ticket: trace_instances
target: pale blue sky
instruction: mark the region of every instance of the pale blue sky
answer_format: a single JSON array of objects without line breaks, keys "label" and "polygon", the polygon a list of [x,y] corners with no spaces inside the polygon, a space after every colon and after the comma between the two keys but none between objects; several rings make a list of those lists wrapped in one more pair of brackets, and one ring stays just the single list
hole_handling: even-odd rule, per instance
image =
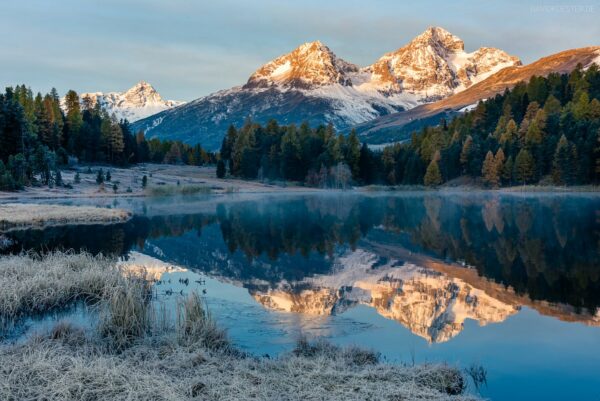
[{"label": "pale blue sky", "polygon": [[61,94],[71,88],[80,92],[124,90],[141,80],[150,81],[166,99],[191,100],[215,91],[244,83],[250,74],[261,65],[305,42],[320,39],[340,57],[360,65],[368,65],[384,53],[400,47],[431,25],[442,26],[463,39],[469,52],[481,46],[498,47],[529,62],[548,54],[569,48],[600,44],[600,1],[530,1],[526,0],[496,1],[420,1],[413,4],[398,0],[245,0],[198,1],[193,0],[0,0],[0,86],[28,83],[34,90],[46,91],[54,85]]}]

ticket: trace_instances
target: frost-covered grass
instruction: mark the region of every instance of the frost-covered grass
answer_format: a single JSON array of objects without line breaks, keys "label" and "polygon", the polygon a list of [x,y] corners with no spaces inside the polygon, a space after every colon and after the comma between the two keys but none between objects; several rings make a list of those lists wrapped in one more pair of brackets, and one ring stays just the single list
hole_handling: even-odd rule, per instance
[{"label": "frost-covered grass", "polygon": [[112,288],[111,292],[105,295],[102,301],[102,309],[98,326],[98,330],[101,336],[109,342],[108,345],[115,350],[122,350],[147,334],[151,328],[152,317],[150,305],[151,287],[149,282],[142,277],[137,278],[131,277],[121,285]]},{"label": "frost-covered grass", "polygon": [[219,328],[203,303],[198,293],[192,292],[186,297],[180,300],[178,304],[177,331],[180,341],[184,344],[199,344],[208,349],[215,350],[225,350],[230,349],[231,345],[227,338],[226,334],[223,330]]},{"label": "frost-covered grass", "polygon": [[28,315],[40,314],[55,309],[65,307],[77,301],[97,302],[110,296],[116,288],[124,286],[127,279],[116,266],[113,260],[100,256],[95,257],[85,253],[75,254],[58,252],[40,256],[34,255],[4,256],[0,258],[0,331],[4,325]]},{"label": "frost-covered grass", "polygon": [[276,359],[246,357],[232,353],[208,350],[199,343],[184,345],[172,337],[152,337],[137,343],[119,353],[110,352],[93,341],[82,339],[80,330],[63,325],[60,329],[22,345],[8,346],[2,349],[2,364],[0,368],[0,399],[10,401],[30,399],[59,400],[187,400],[191,399],[212,400],[417,400],[468,400],[476,398],[465,395],[452,395],[453,389],[463,381],[458,370],[442,365],[423,365],[411,367],[376,364],[356,365],[348,364],[346,357],[331,353],[326,355],[304,356],[286,355]]},{"label": "frost-covered grass", "polygon": [[[8,401],[44,399],[49,401],[90,400],[98,401],[129,400],[291,400],[470,400],[476,398],[463,394],[465,379],[458,369],[442,365],[401,366],[380,363],[378,354],[356,348],[342,348],[323,342],[311,343],[302,339],[293,351],[278,358],[253,357],[236,350],[208,313],[200,297],[195,292],[180,300],[176,324],[170,325],[154,315],[149,296],[149,286],[139,273],[132,275],[119,269],[113,261],[101,257],[55,253],[43,259],[27,256],[0,258],[0,272],[7,271],[2,276],[2,286],[3,307],[7,315],[46,310],[79,297],[90,297],[97,301],[102,316],[95,331],[85,331],[63,321],[48,332],[15,344],[0,344],[0,399]],[[23,290],[29,284],[29,295]],[[21,285],[12,283],[23,280]]]},{"label": "frost-covered grass", "polygon": [[5,230],[13,228],[38,227],[53,225],[82,224],[88,224],[109,223],[125,221],[131,217],[130,213],[124,210],[92,207],[37,204],[30,204],[10,203],[8,204],[0,204],[0,230]]}]

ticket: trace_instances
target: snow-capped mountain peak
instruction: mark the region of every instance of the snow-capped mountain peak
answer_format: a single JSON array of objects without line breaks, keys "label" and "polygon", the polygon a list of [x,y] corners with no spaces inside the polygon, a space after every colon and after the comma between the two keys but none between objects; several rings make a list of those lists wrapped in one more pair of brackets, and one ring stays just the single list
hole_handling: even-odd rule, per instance
[{"label": "snow-capped mountain peak", "polygon": [[101,108],[110,114],[114,114],[119,119],[127,119],[131,122],[133,122],[157,113],[183,104],[184,102],[169,100],[164,100],[152,85],[144,81],[140,81],[131,88],[124,92],[111,92],[107,93],[99,92],[81,94],[81,100],[83,104],[89,104],[90,107],[95,107],[98,103]]},{"label": "snow-capped mountain peak", "polygon": [[404,92],[413,93],[427,100],[437,100],[468,87],[475,83],[480,81],[503,68],[522,64],[518,57],[508,55],[503,51],[495,48],[483,47],[472,53],[465,52],[464,43],[461,39],[442,28],[436,27],[430,27],[405,46],[397,50],[386,54],[367,69],[371,74],[371,85],[385,91],[393,93]]},{"label": "snow-capped mountain peak", "polygon": [[458,37],[440,27],[429,27],[424,32],[413,39],[410,43],[413,47],[423,47],[428,46],[437,47],[446,50],[457,52],[464,51],[464,42]]},{"label": "snow-capped mountain peak", "polygon": [[153,86],[148,83],[144,81],[140,81],[134,86],[125,92],[123,94],[124,101],[128,102],[130,105],[134,105],[138,107],[143,107],[152,104],[163,103],[163,99]]},{"label": "snow-capped mountain peak", "polygon": [[251,75],[244,88],[266,88],[274,85],[287,88],[309,89],[327,85],[336,84],[348,85],[352,83],[347,74],[358,71],[358,67],[339,58],[326,46],[319,41],[303,43],[290,53],[283,55],[264,65]]}]

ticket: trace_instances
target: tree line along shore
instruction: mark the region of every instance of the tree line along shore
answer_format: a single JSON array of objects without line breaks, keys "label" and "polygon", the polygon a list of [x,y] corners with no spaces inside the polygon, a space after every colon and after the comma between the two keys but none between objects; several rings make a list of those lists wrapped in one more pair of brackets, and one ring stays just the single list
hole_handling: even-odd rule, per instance
[{"label": "tree line along shore", "polygon": [[67,93],[63,112],[55,89],[46,95],[34,94],[23,85],[7,89],[0,97],[0,190],[17,190],[27,186],[74,186],[77,181],[64,182],[61,170],[82,163],[89,163],[124,166],[147,162],[197,166],[214,165],[218,179],[233,177],[246,180],[294,182],[304,186],[326,188],[346,188],[352,185],[421,185],[432,187],[461,183],[480,188],[492,188],[530,185],[581,186],[600,183],[600,73],[596,64],[585,70],[579,67],[568,74],[551,74],[546,77],[535,77],[477,105],[449,121],[442,119],[438,125],[425,127],[411,135],[411,141],[389,145],[374,151],[353,131],[346,135],[336,132],[332,125],[311,128],[308,124],[281,126],[274,120],[263,125],[249,120],[239,128],[231,126],[225,135],[219,152],[208,152],[199,145],[192,146],[179,142],[146,139],[142,132],[132,133],[127,120],[118,121],[101,109],[99,104],[81,103],[74,90]]}]

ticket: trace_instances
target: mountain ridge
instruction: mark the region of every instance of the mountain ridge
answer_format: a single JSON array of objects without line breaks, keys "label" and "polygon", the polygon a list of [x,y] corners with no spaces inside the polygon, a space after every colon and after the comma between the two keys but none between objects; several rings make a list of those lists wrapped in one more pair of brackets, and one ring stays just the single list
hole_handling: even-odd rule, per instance
[{"label": "mountain ridge", "polygon": [[[407,45],[378,59],[374,64],[361,68],[338,57],[325,45],[319,41],[309,42],[263,65],[253,73],[245,84],[211,94],[176,108],[143,119],[134,124],[134,129],[143,131],[150,137],[181,140],[188,143],[199,143],[210,149],[217,150],[229,124],[240,125],[249,117],[262,124],[274,118],[281,124],[308,122],[312,125],[332,123],[337,130],[345,130],[354,125],[385,115],[412,108],[422,103],[446,97],[479,81],[485,76],[509,65],[520,64],[519,59],[495,48],[481,48],[472,53],[465,53],[463,41],[441,28],[431,27]],[[414,58],[409,69],[399,68],[396,62],[419,46],[423,48],[419,56]],[[441,66],[444,74],[430,73]]]}]

